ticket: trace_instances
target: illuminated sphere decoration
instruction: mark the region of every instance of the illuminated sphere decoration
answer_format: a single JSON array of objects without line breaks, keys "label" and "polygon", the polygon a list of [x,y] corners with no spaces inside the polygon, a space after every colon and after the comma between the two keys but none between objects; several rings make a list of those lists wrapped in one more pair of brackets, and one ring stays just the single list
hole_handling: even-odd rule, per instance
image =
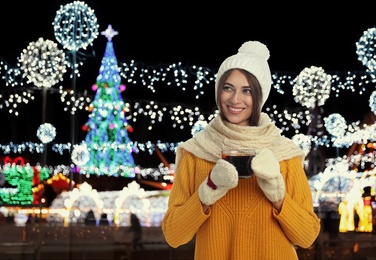
[{"label": "illuminated sphere decoration", "polygon": [[78,166],[82,166],[86,164],[90,159],[90,153],[88,150],[86,143],[83,142],[83,143],[79,145],[75,145],[72,152],[71,157],[72,162]]},{"label": "illuminated sphere decoration", "polygon": [[330,116],[324,118],[324,123],[325,127],[329,134],[336,137],[338,136],[342,136],[345,134],[347,127],[347,123],[343,116],[337,113],[333,113],[333,114],[328,115]]},{"label": "illuminated sphere decoration", "polygon": [[40,125],[37,131],[37,136],[40,140],[41,142],[45,144],[50,142],[54,140],[56,136],[56,128],[52,125],[49,123],[45,123]]},{"label": "illuminated sphere decoration", "polygon": [[82,48],[85,49],[89,46],[93,44],[94,39],[98,36],[98,27],[97,18],[94,12],[94,10],[87,6],[85,2],[81,1],[75,1],[60,7],[56,14],[53,24],[54,32],[56,39],[64,48],[72,51],[76,51]]},{"label": "illuminated sphere decoration", "polygon": [[376,60],[375,57],[375,47],[376,41],[375,43],[376,35],[376,29],[375,27],[373,28],[369,28],[368,30],[364,31],[362,36],[360,38],[356,44],[356,53],[358,56],[358,60],[372,72],[375,71]]},{"label": "illuminated sphere decoration", "polygon": [[50,40],[44,40],[43,38],[39,38],[36,42],[31,42],[26,49],[23,50],[20,56],[19,60],[20,66],[23,72],[23,76],[27,78],[28,83],[32,83],[38,87],[49,88],[59,82],[63,80],[63,76],[67,70],[67,64],[65,59],[65,55],[63,51],[58,49],[58,47],[56,43]]},{"label": "illuminated sphere decoration", "polygon": [[331,85],[331,75],[327,74],[321,67],[312,66],[304,69],[294,80],[293,90],[294,100],[304,106],[308,108],[314,108],[316,104],[320,106],[324,105],[325,101],[329,98]]},{"label": "illuminated sphere decoration", "polygon": [[207,125],[207,122],[203,120],[198,120],[194,125],[191,130],[191,133],[193,137],[196,133],[197,133],[204,129]]},{"label": "illuminated sphere decoration", "polygon": [[370,94],[369,102],[369,106],[372,112],[376,114],[376,91],[373,91],[371,95]]},{"label": "illuminated sphere decoration", "polygon": [[302,134],[297,134],[292,137],[292,141],[300,148],[302,149],[306,156],[308,154],[311,149],[311,140],[310,136]]}]

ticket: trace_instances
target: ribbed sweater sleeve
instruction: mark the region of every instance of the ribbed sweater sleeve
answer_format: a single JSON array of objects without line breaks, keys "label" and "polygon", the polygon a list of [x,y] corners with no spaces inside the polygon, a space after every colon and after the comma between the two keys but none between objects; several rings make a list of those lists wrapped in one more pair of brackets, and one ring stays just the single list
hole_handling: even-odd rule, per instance
[{"label": "ribbed sweater sleeve", "polygon": [[301,165],[301,161],[296,157],[292,159],[281,163],[281,170],[285,177],[285,183],[287,192],[284,200],[282,209],[280,213],[274,215],[279,222],[287,238],[294,244],[304,248],[310,247],[317,237],[320,231],[320,220],[313,210],[312,195],[307,178]]},{"label": "ribbed sweater sleeve", "polygon": [[[211,214],[204,214],[197,190],[199,186],[208,174],[214,163],[209,163],[195,157],[190,153],[183,151],[184,155],[175,172],[175,179],[169,196],[168,209],[164,216],[162,223],[162,228],[166,240],[169,245],[174,248],[187,243],[192,240],[194,236],[202,224]],[[200,168],[199,172],[196,171]]]}]

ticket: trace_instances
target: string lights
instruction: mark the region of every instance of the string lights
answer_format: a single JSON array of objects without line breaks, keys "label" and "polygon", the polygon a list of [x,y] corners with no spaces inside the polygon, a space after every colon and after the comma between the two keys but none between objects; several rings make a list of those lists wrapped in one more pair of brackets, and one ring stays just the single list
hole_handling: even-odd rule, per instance
[{"label": "string lights", "polygon": [[[348,124],[340,114],[331,114],[325,121],[325,126],[332,136],[305,136],[301,132],[311,121],[309,109],[317,105],[322,106],[332,92],[337,98],[343,90],[361,95],[376,82],[374,73],[375,67],[374,44],[375,28],[369,28],[356,44],[358,58],[368,70],[357,72],[326,72],[320,67],[313,66],[303,69],[301,73],[272,72],[272,86],[278,94],[283,95],[292,89],[295,101],[302,106],[297,110],[292,110],[276,105],[266,106],[265,110],[281,129],[283,133],[294,132],[293,138],[301,148],[307,152],[312,144],[326,146],[344,147],[367,140],[376,140],[373,127],[362,127],[358,121]],[[8,109],[9,114],[20,115],[20,104],[27,105],[34,99],[33,89],[23,86],[31,82],[38,87],[51,87],[61,80],[66,71],[65,65],[71,67],[74,75],[79,76],[78,66],[83,64],[69,62],[70,55],[93,44],[94,39],[98,36],[98,25],[94,11],[83,2],[76,1],[60,8],[53,23],[56,40],[68,51],[66,55],[57,49],[55,43],[41,39],[32,44],[22,54],[16,67],[11,67],[4,61],[0,59],[0,72],[6,87],[0,95],[0,109]],[[128,87],[136,86],[141,91],[149,91],[153,94],[159,94],[168,87],[178,91],[194,93],[195,99],[199,101],[204,97],[206,92],[212,92],[216,74],[216,69],[199,66],[184,66],[182,62],[153,66],[132,60],[128,62],[120,62],[119,74]],[[203,110],[200,106],[166,103],[153,100],[128,100],[120,104],[113,103],[113,106],[122,106],[127,115],[126,120],[130,122],[143,121],[147,126],[148,131],[152,131],[155,124],[170,121],[173,128],[181,129],[190,128],[192,135],[201,130],[218,112],[214,106],[210,111]],[[93,98],[86,91],[79,93],[59,87],[58,91],[65,110],[73,115],[79,110],[90,111]],[[40,153],[44,151],[43,140],[52,139],[52,126],[48,129],[41,125],[38,135],[43,144],[33,142],[0,144],[0,150],[5,154],[26,152]],[[161,152],[174,151],[180,142],[147,142],[128,141],[127,148],[137,152],[147,152],[151,155],[156,149],[156,145]],[[79,164],[86,160],[86,151],[69,143],[53,143],[51,147],[52,151],[61,154],[74,152],[75,160]],[[46,56],[37,54],[48,49],[48,65],[43,67],[31,66],[33,60],[43,60]],[[370,96],[371,111],[376,111],[375,93]],[[335,135],[339,130],[342,135]],[[144,169],[144,174],[151,169]],[[78,27],[76,21],[81,21]],[[97,88],[104,89],[103,85]],[[114,143],[109,145],[118,146]]]}]

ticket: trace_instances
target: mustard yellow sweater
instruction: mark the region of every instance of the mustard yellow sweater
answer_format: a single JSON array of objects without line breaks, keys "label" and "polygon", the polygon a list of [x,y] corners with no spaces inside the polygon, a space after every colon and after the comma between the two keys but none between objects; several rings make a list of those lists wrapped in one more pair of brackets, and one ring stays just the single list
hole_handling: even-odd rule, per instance
[{"label": "mustard yellow sweater", "polygon": [[[205,128],[190,139],[180,144],[176,149],[175,172],[175,177],[168,203],[168,208],[162,222],[162,228],[167,242],[174,248],[187,243],[196,236],[195,253],[195,260],[268,260],[297,259],[294,245],[307,248],[314,242],[320,231],[320,220],[313,211],[312,197],[309,185],[303,168],[304,154],[291,140],[281,135],[280,129],[276,127],[267,114],[262,112],[258,126],[240,126],[223,120],[217,115]],[[286,190],[285,197],[281,211],[277,212],[257,184],[256,176],[249,179],[240,179],[237,187],[228,191],[226,195],[212,205],[206,215],[203,211],[197,190],[221,156],[221,151],[225,148],[233,148],[270,149],[280,164],[280,169],[284,178]]]},{"label": "mustard yellow sweater", "polygon": [[225,196],[212,205],[208,213],[204,214],[197,191],[199,186],[205,179],[215,163],[197,157],[186,150],[182,150],[181,158],[175,170],[175,180],[170,194],[168,209],[161,224],[166,240],[170,246],[176,248],[191,241],[196,234],[195,255],[195,260],[284,260],[298,259],[294,245],[306,248],[313,244],[320,231],[320,220],[313,210],[312,197],[308,182],[302,166],[301,158],[297,156],[280,162],[280,169],[285,181],[286,194],[282,209],[279,213],[273,208],[271,203],[264,195],[258,185],[255,177],[247,179],[240,179],[237,187],[228,191]]}]

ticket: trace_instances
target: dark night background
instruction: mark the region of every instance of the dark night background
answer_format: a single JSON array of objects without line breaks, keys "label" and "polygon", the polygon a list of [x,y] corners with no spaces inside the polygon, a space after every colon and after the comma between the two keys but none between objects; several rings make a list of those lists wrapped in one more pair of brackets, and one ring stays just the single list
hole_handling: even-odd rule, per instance
[{"label": "dark night background", "polygon": [[[88,6],[93,9],[98,20],[99,32],[105,31],[109,23],[119,34],[113,38],[115,53],[119,62],[134,61],[157,66],[181,62],[186,66],[199,65],[215,70],[226,57],[235,53],[243,42],[249,40],[259,40],[267,45],[271,55],[269,62],[272,72],[278,71],[298,74],[306,67],[314,66],[321,67],[327,72],[365,71],[366,69],[357,58],[355,45],[365,30],[374,27],[376,23],[374,9],[360,2],[349,6],[328,6],[315,2],[302,7],[268,3],[264,5],[250,3],[245,5],[234,2],[211,6],[201,3],[186,2],[170,4],[159,2],[127,2],[109,0],[105,1],[84,1]],[[0,57],[11,66],[15,66],[20,53],[32,42],[41,37],[55,41],[52,23],[60,6],[74,1],[5,1],[0,4],[2,12],[0,19],[2,38],[0,52]],[[35,91],[36,100],[27,105],[20,105],[20,116],[9,115],[6,109],[0,110],[1,128],[0,143],[21,143],[26,141],[39,142],[36,133],[42,116],[41,94]],[[127,89],[123,94],[125,101],[141,99],[192,105],[197,104],[209,109],[214,107],[214,85],[205,88],[205,96],[197,100],[189,93],[166,87],[153,94],[146,87],[127,84]],[[369,84],[365,93],[361,95],[345,90],[336,98],[333,93],[323,108],[325,115],[340,113],[350,122],[362,120],[364,114],[370,111],[368,103],[369,94],[374,90],[374,84]],[[93,93],[90,88],[95,82],[104,52],[107,39],[99,34],[91,46],[84,52],[89,55],[79,68],[81,76],[77,80],[77,91],[87,91]],[[131,140],[141,142],[150,141],[175,142],[182,141],[191,137],[191,128],[174,129],[165,122],[156,125],[153,131],[148,131],[143,123],[132,124],[135,132],[129,134]],[[57,127],[56,143],[65,143],[70,141],[69,133],[70,115],[63,110],[57,93],[48,95],[46,120]],[[292,107],[301,107],[293,99],[288,89],[286,95],[280,95],[273,89],[266,106],[277,103]],[[154,154],[143,153],[134,155],[136,163],[146,167],[157,167],[161,160]],[[80,111],[77,115],[77,141],[84,139],[85,135],[81,130],[81,125],[87,121],[88,112]],[[64,157],[49,151],[48,156],[48,164],[68,163],[69,159],[67,152]],[[56,85],[70,88],[69,68],[63,82]],[[40,155],[25,154],[32,164],[40,160]],[[4,93],[9,90],[4,81],[0,79],[0,92]],[[172,163],[174,159],[174,153],[165,153],[166,158]]]}]

